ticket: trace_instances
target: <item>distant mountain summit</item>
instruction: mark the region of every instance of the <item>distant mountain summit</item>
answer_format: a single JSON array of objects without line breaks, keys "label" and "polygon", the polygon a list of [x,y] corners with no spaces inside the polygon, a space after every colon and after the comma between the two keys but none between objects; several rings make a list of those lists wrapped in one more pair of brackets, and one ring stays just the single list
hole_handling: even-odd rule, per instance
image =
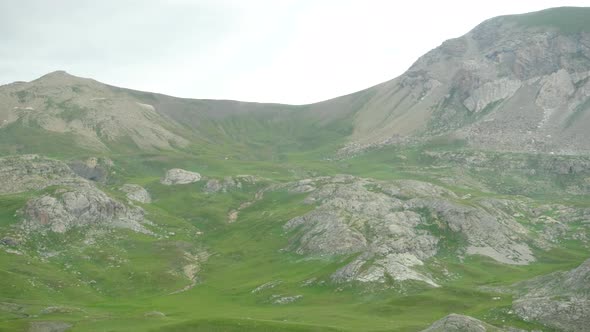
[{"label": "distant mountain summit", "polygon": [[[181,149],[197,141],[237,144],[257,139],[261,127],[300,148],[321,145],[327,140],[331,144],[338,143],[345,153],[391,144],[421,142],[443,137],[462,141],[473,147],[490,150],[572,154],[590,153],[590,140],[587,135],[590,124],[590,21],[590,8],[562,7],[528,14],[497,17],[484,22],[462,37],[449,40],[421,57],[400,77],[356,93],[311,105],[296,106],[213,100],[192,100],[118,88],[70,75],[63,71],[55,71],[29,83],[15,83],[0,87],[0,130],[10,127],[26,128],[73,136],[77,145],[85,149],[108,151],[122,144],[143,150],[166,149]],[[323,136],[309,140],[311,131]],[[265,143],[276,144],[281,140],[269,139]]]}]

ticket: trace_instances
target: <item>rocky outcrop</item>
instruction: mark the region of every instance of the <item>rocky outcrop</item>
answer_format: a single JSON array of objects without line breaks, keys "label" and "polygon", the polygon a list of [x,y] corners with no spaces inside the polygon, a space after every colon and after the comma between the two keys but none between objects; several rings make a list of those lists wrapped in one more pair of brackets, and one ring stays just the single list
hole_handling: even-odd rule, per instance
[{"label": "rocky outcrop", "polygon": [[126,197],[131,200],[137,202],[146,204],[151,203],[152,199],[148,191],[144,188],[138,185],[134,184],[125,184],[120,189],[122,192],[126,193]]},{"label": "rocky outcrop", "polygon": [[433,257],[443,248],[451,248],[459,255],[482,255],[507,264],[527,264],[535,260],[529,245],[528,231],[516,221],[509,211],[503,210],[502,205],[485,200],[478,203],[462,204],[453,192],[430,183],[404,180],[387,182],[346,176],[338,176],[302,180],[288,185],[286,189],[293,192],[309,192],[303,203],[316,205],[310,212],[290,220],[284,225],[284,229],[291,235],[290,244],[287,249],[303,255],[317,256],[358,254],[357,258],[333,274],[331,279],[337,282],[353,281],[383,283],[390,277],[398,281],[419,280],[433,286],[438,285],[434,277],[425,272],[424,262]]},{"label": "rocky outcrop", "polygon": [[272,295],[270,299],[273,304],[279,305],[283,305],[292,303],[298,301],[303,298],[303,295],[286,296],[280,295]]},{"label": "rocky outcrop", "polygon": [[587,297],[585,298],[574,297],[574,296],[561,299],[556,295],[556,299],[548,298],[529,298],[516,301],[513,306],[516,314],[527,321],[536,321],[563,331],[582,332],[587,330],[590,323],[590,301]]},{"label": "rocky outcrop", "polygon": [[508,264],[525,265],[535,260],[532,251],[527,243],[528,230],[514,220],[514,218],[498,208],[491,210],[493,205],[483,201],[479,207],[467,206],[435,198],[415,198],[407,201],[409,207],[415,209],[427,209],[435,220],[439,220],[448,230],[465,238],[466,254],[476,254],[490,257],[497,261]]},{"label": "rocky outcrop", "polygon": [[74,186],[85,183],[84,179],[79,178],[66,164],[60,161],[36,155],[24,155],[0,158],[0,194],[9,194],[29,191],[40,190],[50,186],[70,185]]},{"label": "rocky outcrop", "polygon": [[537,321],[559,330],[570,331],[587,331],[590,321],[590,259],[569,272],[559,272],[520,283],[515,286],[520,295],[513,305],[514,312],[527,321]]},{"label": "rocky outcrop", "polygon": [[175,168],[167,171],[164,177],[159,181],[165,185],[173,185],[188,184],[197,182],[201,180],[201,176],[200,173],[187,171],[182,169]]},{"label": "rocky outcrop", "polygon": [[30,323],[30,328],[29,326],[28,332],[65,332],[71,329],[73,326],[72,324],[58,321],[35,321]]},{"label": "rocky outcrop", "polygon": [[542,78],[540,82],[541,87],[538,95],[535,101],[537,105],[546,111],[552,111],[557,109],[567,103],[568,99],[575,91],[575,87],[572,81],[572,79],[567,70],[562,69]]},{"label": "rocky outcrop", "polygon": [[494,332],[511,331],[515,332],[520,330],[513,329],[507,330],[498,328],[479,320],[469,316],[454,314],[450,314],[432,324],[430,327],[421,332]]},{"label": "rocky outcrop", "polygon": [[127,206],[113,199],[96,187],[95,183],[77,175],[63,162],[35,155],[25,155],[12,157],[0,158],[0,182],[4,185],[0,186],[0,193],[5,194],[46,189],[50,187],[58,188],[29,200],[21,212],[24,220],[20,228],[27,233],[51,231],[57,233],[63,233],[76,227],[93,226],[124,228],[143,233],[152,234],[145,227],[144,211],[140,208]]},{"label": "rocky outcrop", "polygon": [[241,189],[245,186],[254,184],[258,182],[258,177],[249,175],[239,175],[234,177],[228,176],[221,179],[209,179],[203,189],[204,192],[211,193],[224,193],[235,190]]},{"label": "rocky outcrop", "polygon": [[497,81],[489,82],[473,90],[468,98],[464,100],[463,104],[472,112],[479,112],[486,108],[489,105],[495,102],[503,100],[512,96],[521,86],[521,82],[516,80],[512,80],[504,78]]},{"label": "rocky outcrop", "polygon": [[509,170],[518,170],[532,175],[545,173],[562,175],[571,174],[581,174],[590,173],[590,158],[587,156],[544,155],[518,154],[501,154],[479,151],[475,152],[471,151],[452,152],[448,151],[444,152],[426,151],[425,156],[432,158],[432,162],[437,165],[442,165],[450,163],[459,166],[483,169],[488,169],[496,171]]},{"label": "rocky outcrop", "polygon": [[89,186],[67,189],[60,189],[51,194],[47,194],[29,201],[23,210],[24,220],[22,227],[26,232],[43,231],[51,231],[57,233],[64,233],[76,227],[92,226],[113,227],[130,229],[137,232],[152,234],[141,224],[144,220],[144,213],[142,209],[129,207],[111,198],[97,188]]}]

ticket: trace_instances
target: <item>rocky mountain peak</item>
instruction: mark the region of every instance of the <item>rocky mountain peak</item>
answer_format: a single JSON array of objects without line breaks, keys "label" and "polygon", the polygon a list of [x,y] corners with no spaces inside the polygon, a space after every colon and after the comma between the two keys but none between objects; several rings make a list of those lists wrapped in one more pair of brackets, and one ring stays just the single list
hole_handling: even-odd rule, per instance
[{"label": "rocky mountain peak", "polygon": [[590,41],[590,25],[580,18],[590,16],[588,8],[569,8],[565,7],[522,15],[502,16],[485,21],[463,36],[446,41],[420,58],[400,77],[370,89],[374,95],[357,114],[355,132],[352,138],[357,147],[386,145],[404,141],[399,137],[413,140],[425,140],[444,135],[467,141],[472,146],[484,149],[569,154],[590,152],[590,141],[582,139],[590,119]]},{"label": "rocky mountain peak", "polygon": [[41,77],[30,82],[31,84],[44,85],[64,86],[76,84],[87,84],[92,82],[97,83],[97,82],[91,79],[74,76],[63,70],[57,70],[41,76]]}]

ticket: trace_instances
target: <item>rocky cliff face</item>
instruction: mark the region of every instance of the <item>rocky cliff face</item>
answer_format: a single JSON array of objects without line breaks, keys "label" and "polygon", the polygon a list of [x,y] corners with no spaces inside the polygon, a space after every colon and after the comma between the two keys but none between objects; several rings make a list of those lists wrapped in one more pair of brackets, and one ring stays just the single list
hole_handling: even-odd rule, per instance
[{"label": "rocky cliff face", "polygon": [[373,95],[358,112],[350,150],[404,141],[403,138],[424,139],[438,135],[448,135],[467,140],[472,146],[494,150],[537,152],[552,152],[562,154],[589,153],[590,144],[585,137],[590,117],[590,26],[580,21],[576,31],[565,31],[559,28],[560,20],[567,20],[571,13],[589,11],[585,8],[559,8],[531,14],[493,18],[481,24],[464,36],[447,41],[422,57],[402,76],[368,90]]}]

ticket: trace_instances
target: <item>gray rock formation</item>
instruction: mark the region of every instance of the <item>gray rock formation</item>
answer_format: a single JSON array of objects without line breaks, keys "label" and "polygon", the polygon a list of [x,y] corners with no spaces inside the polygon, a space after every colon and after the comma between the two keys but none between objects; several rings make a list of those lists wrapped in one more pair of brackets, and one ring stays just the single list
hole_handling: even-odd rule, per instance
[{"label": "gray rock formation", "polygon": [[206,184],[202,190],[208,193],[217,193],[219,192],[224,193],[235,190],[242,189],[244,185],[248,185],[255,184],[259,180],[257,177],[249,175],[238,175],[233,177],[229,176],[223,178],[222,180],[218,179],[212,179],[208,180]]},{"label": "gray rock formation", "polygon": [[66,190],[58,190],[51,194],[47,194],[29,201],[23,211],[24,216],[23,229],[27,232],[45,231],[49,230],[56,233],[64,233],[76,227],[93,226],[113,227],[130,229],[137,232],[152,234],[141,224],[144,220],[144,213],[142,209],[129,207],[111,198],[97,188],[89,186]]},{"label": "gray rock formation", "polygon": [[25,155],[12,157],[0,158],[0,193],[5,194],[39,190],[54,186],[59,188],[29,200],[21,212],[24,218],[21,228],[24,232],[50,231],[58,233],[63,233],[76,227],[85,226],[98,226],[124,228],[143,233],[152,234],[145,227],[144,211],[136,207],[129,207],[124,204],[113,199],[96,187],[95,183],[78,176],[63,162],[35,155]]},{"label": "gray rock formation", "polygon": [[7,194],[38,190],[51,186],[70,185],[74,186],[85,183],[84,179],[79,178],[65,163],[55,160],[36,155],[22,155],[20,156],[15,156],[0,158],[0,194]]},{"label": "gray rock formation", "polygon": [[134,184],[125,184],[119,189],[123,192],[126,193],[126,197],[131,200],[134,201],[146,204],[152,202],[151,197],[148,191],[144,188],[138,185]]},{"label": "gray rock formation", "polygon": [[583,155],[577,156],[537,155],[524,155],[520,154],[506,155],[500,155],[493,153],[488,153],[481,151],[476,152],[470,151],[438,152],[428,151],[424,154],[433,159],[433,163],[437,165],[452,164],[465,167],[496,171],[509,170],[518,170],[530,174],[544,174],[542,173],[563,175],[570,174],[590,174],[590,158]]},{"label": "gray rock formation", "polygon": [[[469,316],[454,314],[450,314],[432,324],[430,327],[421,332],[496,332],[509,331],[502,329],[498,328],[479,320]],[[518,331],[513,329],[512,329],[510,331]]]},{"label": "gray rock formation", "polygon": [[450,231],[465,236],[467,254],[477,254],[490,257],[500,262],[508,264],[527,264],[535,260],[532,252],[527,243],[528,230],[514,220],[514,218],[498,208],[490,212],[492,205],[485,201],[481,202],[481,207],[475,207],[457,204],[447,200],[424,198],[417,198],[406,201],[409,207],[415,209],[427,209],[438,219],[443,220]]},{"label": "gray rock formation", "polygon": [[[528,234],[528,230],[515,221],[510,209],[502,203],[491,200],[482,200],[477,203],[461,204],[454,193],[439,186],[417,181],[396,181],[388,182],[345,176],[309,179],[290,184],[285,189],[294,192],[310,192],[303,203],[316,205],[315,209],[301,216],[289,220],[283,227],[291,236],[288,249],[300,254],[315,256],[360,254],[356,259],[333,274],[332,279],[337,282],[350,281],[384,283],[389,276],[398,281],[419,280],[436,287],[439,283],[423,269],[424,261],[435,256],[442,247],[452,247],[457,255],[474,254],[487,256],[497,261],[508,264],[527,264],[535,260],[529,245],[532,241]],[[446,234],[442,243],[440,234]]]},{"label": "gray rock formation", "polygon": [[590,259],[569,272],[559,272],[537,278],[515,285],[520,294],[519,298],[513,303],[514,312],[525,320],[530,321],[537,321],[559,330],[580,332],[587,331],[590,324]]},{"label": "gray rock formation", "polygon": [[171,185],[188,184],[197,182],[201,180],[201,176],[200,173],[187,171],[182,169],[175,168],[167,171],[165,175],[160,182],[165,185]]},{"label": "gray rock formation", "polygon": [[505,78],[503,78],[496,81],[488,82],[473,90],[467,98],[462,102],[471,112],[479,112],[485,109],[489,105],[495,102],[501,101],[512,96],[521,86],[521,82],[516,80],[512,80]]}]

